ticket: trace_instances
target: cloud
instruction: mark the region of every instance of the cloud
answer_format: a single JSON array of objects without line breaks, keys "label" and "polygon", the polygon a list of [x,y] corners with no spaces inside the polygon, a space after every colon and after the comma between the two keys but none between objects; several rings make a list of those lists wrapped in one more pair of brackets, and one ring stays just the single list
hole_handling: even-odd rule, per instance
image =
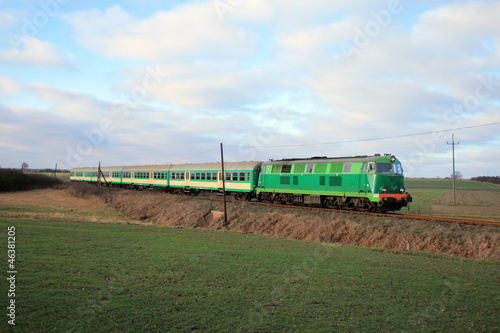
[{"label": "cloud", "polygon": [[84,45],[109,57],[116,57],[150,61],[195,59],[204,56],[225,58],[247,54],[254,51],[253,34],[245,30],[226,26],[218,19],[209,3],[190,3],[176,7],[170,11],[159,12],[146,19],[141,20],[130,15],[119,6],[113,6],[103,12],[96,10],[80,12],[61,16],[75,28],[78,40]]},{"label": "cloud", "polygon": [[0,96],[5,98],[21,92],[21,89],[22,85],[16,80],[10,77],[6,76],[0,76]]},{"label": "cloud", "polygon": [[55,45],[49,42],[44,42],[32,37],[18,36],[21,47],[8,49],[0,50],[0,65],[7,65],[11,64],[20,65],[27,65],[37,67],[67,67],[69,64],[60,53]]}]

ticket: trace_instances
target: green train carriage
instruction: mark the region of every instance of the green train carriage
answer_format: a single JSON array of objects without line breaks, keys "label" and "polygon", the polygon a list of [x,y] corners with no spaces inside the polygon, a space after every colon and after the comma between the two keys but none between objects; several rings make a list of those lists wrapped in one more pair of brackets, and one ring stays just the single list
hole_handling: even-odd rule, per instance
[{"label": "green train carriage", "polygon": [[308,159],[289,159],[277,161],[271,161],[263,163],[256,194],[259,200],[289,204],[319,204],[330,208],[363,210],[368,211],[396,211],[407,205],[412,197],[405,192],[403,171],[399,160],[390,155],[367,156],[334,158],[319,157]]}]

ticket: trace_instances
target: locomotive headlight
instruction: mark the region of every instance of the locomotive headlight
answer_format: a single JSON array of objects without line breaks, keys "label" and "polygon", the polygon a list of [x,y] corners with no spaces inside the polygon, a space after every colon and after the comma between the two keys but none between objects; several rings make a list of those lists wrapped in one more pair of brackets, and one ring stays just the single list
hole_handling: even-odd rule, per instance
[{"label": "locomotive headlight", "polygon": [[404,186],[400,187],[400,191],[399,189],[400,193],[400,194],[404,194],[405,192],[405,187]]},{"label": "locomotive headlight", "polygon": [[387,193],[387,187],[386,186],[382,186],[381,191],[383,193]]}]

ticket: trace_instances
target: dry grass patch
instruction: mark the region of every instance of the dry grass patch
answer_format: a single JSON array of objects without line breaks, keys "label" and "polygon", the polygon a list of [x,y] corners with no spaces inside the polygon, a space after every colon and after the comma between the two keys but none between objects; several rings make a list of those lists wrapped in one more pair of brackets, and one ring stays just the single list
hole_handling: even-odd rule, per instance
[{"label": "dry grass patch", "polygon": [[[406,250],[409,243],[413,251],[422,251],[466,257],[494,260],[500,260],[500,229],[492,227],[454,224],[442,222],[405,219],[397,219],[323,211],[310,210],[293,207],[287,208],[257,205],[249,203],[237,203],[234,208],[229,202],[229,224],[225,225],[223,218],[217,219],[209,218],[198,226],[205,229],[245,233],[252,233],[311,242],[340,243],[366,247],[400,250]],[[106,191],[100,194],[104,201],[132,218],[154,225],[163,226],[191,228],[203,219],[211,210],[209,201],[199,198],[147,192],[121,191]],[[222,210],[222,202],[216,200],[213,210]]]}]

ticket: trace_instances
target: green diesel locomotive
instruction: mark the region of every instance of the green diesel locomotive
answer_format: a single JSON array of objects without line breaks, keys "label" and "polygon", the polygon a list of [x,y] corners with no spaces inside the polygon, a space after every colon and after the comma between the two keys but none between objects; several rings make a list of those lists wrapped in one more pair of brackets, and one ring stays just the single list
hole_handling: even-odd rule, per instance
[{"label": "green diesel locomotive", "polygon": [[256,192],[257,198],[262,201],[275,202],[286,204],[318,204],[330,208],[369,211],[397,211],[413,200],[405,191],[403,171],[400,161],[390,155],[375,155],[337,158],[316,157],[308,159],[287,159],[263,163]]}]

